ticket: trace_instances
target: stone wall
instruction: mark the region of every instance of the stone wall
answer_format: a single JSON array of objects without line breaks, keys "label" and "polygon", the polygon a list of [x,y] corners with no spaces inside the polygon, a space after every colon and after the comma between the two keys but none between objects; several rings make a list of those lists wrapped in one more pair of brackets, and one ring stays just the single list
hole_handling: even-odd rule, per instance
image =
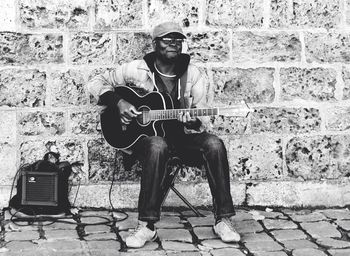
[{"label": "stone wall", "polygon": [[[342,206],[350,202],[350,48],[350,0],[199,0],[75,0],[0,0],[0,206],[6,206],[13,178],[20,165],[38,160],[49,150],[60,152],[62,160],[83,162],[81,185],[76,204],[87,207],[108,207],[108,191],[114,167],[118,166],[115,176],[118,180],[112,189],[113,201],[116,207],[136,207],[140,167],[134,167],[132,172],[124,171],[122,154],[116,152],[102,139],[99,127],[99,110],[94,99],[86,92],[86,83],[92,76],[121,63],[141,57],[152,49],[148,33],[153,25],[163,20],[173,20],[182,24],[188,37],[188,52],[209,78],[208,100],[212,106],[224,106],[244,100],[255,110],[248,118],[218,116],[212,119],[212,131],[224,140],[228,150],[232,183],[232,194],[235,204],[279,206]],[[212,203],[203,170],[187,168],[179,177],[179,187],[198,205]],[[167,205],[181,205],[175,196],[170,194]],[[71,195],[75,196],[79,181],[75,180]]]}]

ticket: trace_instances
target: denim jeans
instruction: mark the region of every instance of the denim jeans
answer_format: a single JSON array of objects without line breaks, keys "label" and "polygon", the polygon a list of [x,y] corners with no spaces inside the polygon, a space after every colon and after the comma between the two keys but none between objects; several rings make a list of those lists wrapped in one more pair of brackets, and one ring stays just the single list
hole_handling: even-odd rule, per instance
[{"label": "denim jeans", "polygon": [[136,158],[139,159],[142,165],[141,185],[138,204],[139,220],[144,221],[158,221],[160,218],[160,210],[162,201],[161,194],[161,184],[163,179],[166,174],[166,164],[171,150],[175,149],[176,152],[182,152],[182,159],[185,163],[190,162],[197,164],[204,163],[210,190],[212,195],[215,218],[222,217],[229,217],[235,215],[234,209],[230,192],[229,168],[226,149],[221,139],[214,135],[204,132],[205,133],[187,134],[182,134],[166,138],[155,136],[141,138],[135,145],[134,153]]}]

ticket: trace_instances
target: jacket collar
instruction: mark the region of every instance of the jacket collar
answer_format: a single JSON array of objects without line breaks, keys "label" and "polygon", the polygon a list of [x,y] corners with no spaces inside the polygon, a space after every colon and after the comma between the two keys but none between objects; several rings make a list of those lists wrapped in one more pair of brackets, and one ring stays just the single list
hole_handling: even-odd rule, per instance
[{"label": "jacket collar", "polygon": [[[181,77],[186,71],[188,67],[190,60],[190,56],[187,54],[181,54],[179,57],[178,61],[176,63],[175,70],[177,77]],[[155,73],[154,63],[155,61],[155,52],[153,52],[146,54],[143,59],[146,61],[141,63],[138,68],[143,69],[144,69],[150,72]]]}]

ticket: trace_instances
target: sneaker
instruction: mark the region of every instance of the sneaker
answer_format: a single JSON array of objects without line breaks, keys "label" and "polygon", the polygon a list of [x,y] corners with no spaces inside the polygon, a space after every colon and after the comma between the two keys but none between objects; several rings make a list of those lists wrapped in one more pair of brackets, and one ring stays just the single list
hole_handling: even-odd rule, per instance
[{"label": "sneaker", "polygon": [[151,230],[146,226],[148,222],[138,221],[138,224],[134,231],[126,238],[126,245],[130,248],[140,248],[144,246],[146,242],[150,241],[154,241],[157,237],[157,233],[154,229],[154,231]]},{"label": "sneaker", "polygon": [[223,242],[239,242],[241,238],[237,231],[234,228],[230,219],[228,218],[222,218],[222,220],[214,226],[214,233],[220,237]]}]

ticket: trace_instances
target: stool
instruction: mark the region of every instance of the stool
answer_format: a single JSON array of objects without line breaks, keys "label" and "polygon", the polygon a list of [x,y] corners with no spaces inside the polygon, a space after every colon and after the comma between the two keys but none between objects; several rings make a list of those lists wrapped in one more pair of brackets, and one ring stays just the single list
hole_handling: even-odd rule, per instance
[{"label": "stool", "polygon": [[[167,197],[170,190],[170,189],[189,207],[194,213],[197,217],[205,217],[205,215],[204,215],[197,210],[186,198],[175,188],[175,180],[181,169],[182,171],[185,166],[183,159],[177,154],[173,152],[172,151],[171,156],[167,162],[166,167],[167,175],[166,179],[163,180],[161,188],[162,190],[161,194],[162,193],[161,197],[162,199],[162,203],[161,205],[162,207]],[[200,154],[202,154],[202,150],[199,150]],[[193,166],[195,166],[194,163]]]}]

